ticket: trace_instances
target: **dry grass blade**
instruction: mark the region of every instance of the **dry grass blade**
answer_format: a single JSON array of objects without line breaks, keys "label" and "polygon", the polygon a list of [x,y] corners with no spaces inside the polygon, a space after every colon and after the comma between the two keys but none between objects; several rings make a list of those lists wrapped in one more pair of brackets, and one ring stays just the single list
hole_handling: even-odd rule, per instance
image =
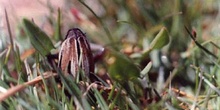
[{"label": "dry grass blade", "polygon": [[191,110],[194,110],[196,107],[199,94],[201,90],[202,83],[203,79],[202,76],[203,78],[203,73],[201,71],[200,75],[201,75],[199,82],[198,88],[194,99],[193,104],[191,108]]},{"label": "dry grass blade", "polygon": [[175,88],[171,88],[172,92],[176,93],[177,94],[181,97],[185,97],[191,99],[191,100],[195,99],[195,97],[189,94],[188,94],[185,92]]},{"label": "dry grass blade", "polygon": [[164,84],[164,88],[166,88],[170,85],[172,80],[176,74],[178,70],[177,69],[176,67],[171,73],[170,75]]},{"label": "dry grass blade", "polygon": [[22,53],[20,59],[23,61],[30,56],[36,51],[34,48],[30,48],[32,49],[29,49]]},{"label": "dry grass blade", "polygon": [[58,75],[55,73],[49,72],[45,72],[44,74],[43,72],[43,77],[42,76],[39,76],[32,80],[22,84],[18,85],[7,90],[7,92],[0,95],[0,102],[4,101],[4,100],[18,92],[24,89],[28,86],[33,85],[41,81],[42,81],[42,80],[44,76],[45,79]]},{"label": "dry grass blade", "polygon": [[0,53],[0,57],[4,56],[3,55],[7,53],[8,49],[6,49],[1,52]]}]

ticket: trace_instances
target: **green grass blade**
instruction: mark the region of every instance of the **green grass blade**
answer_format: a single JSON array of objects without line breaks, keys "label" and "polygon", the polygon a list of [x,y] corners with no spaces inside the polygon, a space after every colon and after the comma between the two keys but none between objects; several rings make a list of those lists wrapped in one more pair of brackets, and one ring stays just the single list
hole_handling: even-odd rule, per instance
[{"label": "green grass blade", "polygon": [[169,43],[169,35],[167,30],[164,26],[156,36],[152,42],[151,41],[150,48],[155,49],[160,49]]},{"label": "green grass blade", "polygon": [[163,27],[153,40],[150,44],[150,45],[149,49],[145,50],[143,54],[142,58],[145,58],[152,50],[156,49],[160,49],[165,46],[170,42],[170,39],[169,34],[166,28],[164,27]]},{"label": "green grass blade", "polygon": [[58,10],[57,23],[55,29],[56,27],[55,36],[54,34],[55,40],[60,41],[58,40],[62,40],[61,29],[61,16],[60,7]]},{"label": "green grass blade", "polygon": [[25,30],[29,37],[32,44],[37,51],[44,56],[48,54],[49,54],[51,49],[55,48],[53,44],[52,43],[52,42],[45,32],[44,32],[36,25],[30,21],[26,19],[23,19],[23,22]]},{"label": "green grass blade", "polygon": [[98,90],[94,89],[95,96],[99,105],[100,105],[101,110],[108,110],[109,108],[105,101]]}]

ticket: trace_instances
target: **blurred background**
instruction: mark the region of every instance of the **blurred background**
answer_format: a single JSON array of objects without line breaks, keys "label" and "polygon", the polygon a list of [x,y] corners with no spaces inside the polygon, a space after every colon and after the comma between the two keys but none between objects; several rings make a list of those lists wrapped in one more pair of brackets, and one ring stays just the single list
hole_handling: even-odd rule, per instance
[{"label": "blurred background", "polygon": [[[6,24],[5,11],[7,11],[10,23],[13,38],[17,46],[19,47],[21,56],[32,48],[27,36],[24,36],[22,26],[22,19],[25,18],[32,20],[53,39],[54,45],[59,45],[59,42],[64,39],[67,31],[71,28],[76,27],[85,32],[89,40],[94,43],[103,46],[108,46],[115,45],[119,47],[119,50],[136,61],[136,53],[146,50],[151,42],[162,27],[166,27],[169,33],[170,39],[171,39],[168,45],[159,50],[152,51],[149,56],[142,60],[138,66],[142,69],[152,60],[153,66],[149,74],[150,79],[156,86],[157,90],[161,90],[167,84],[167,79],[172,73],[173,77],[172,80],[173,85],[172,86],[185,91],[189,94],[195,94],[198,86],[198,71],[204,72],[211,83],[219,88],[220,78],[219,59],[214,58],[202,50],[198,48],[192,40],[184,27],[185,26],[192,32],[196,40],[215,55],[219,57],[220,21],[220,0],[136,0],[70,0],[57,1],[51,0],[0,0],[0,52],[4,51],[10,43],[9,41],[8,28]],[[56,29],[58,14],[58,10],[60,10],[61,20],[61,33],[59,38],[55,38]],[[99,73],[106,72],[105,67],[100,66],[96,71]],[[202,88],[204,94],[208,93],[209,87],[204,84]],[[54,50],[55,54],[58,50]],[[215,108],[215,104],[211,107]]]}]

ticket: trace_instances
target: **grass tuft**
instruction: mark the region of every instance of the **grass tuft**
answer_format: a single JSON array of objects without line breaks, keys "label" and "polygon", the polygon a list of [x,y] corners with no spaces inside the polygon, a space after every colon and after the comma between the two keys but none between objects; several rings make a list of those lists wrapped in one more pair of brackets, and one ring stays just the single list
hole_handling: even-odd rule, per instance
[{"label": "grass tuft", "polygon": [[[165,109],[182,109],[186,110],[209,109],[219,109],[220,101],[220,73],[219,57],[220,53],[218,24],[219,10],[219,0],[206,1],[202,0],[182,1],[158,1],[131,0],[123,1],[118,0],[108,1],[97,0],[92,3],[82,0],[71,1],[66,0],[65,7],[55,8],[49,1],[47,5],[42,2],[48,11],[48,15],[42,15],[42,17],[47,18],[38,24],[33,23],[32,20],[39,21],[37,17],[31,20],[26,18],[19,22],[22,26],[17,27],[16,30],[11,30],[9,16],[5,8],[5,19],[7,28],[0,31],[0,103],[0,110],[13,110],[18,109],[27,110],[67,110],[80,109],[91,110],[95,109],[106,110],[113,110],[117,109],[130,110],[138,110],[147,109],[152,110]],[[63,71],[58,68],[58,53],[67,30],[74,27],[81,29],[90,43],[95,63],[94,65],[95,69],[94,73],[89,73],[94,80],[80,80],[80,79],[90,79],[87,76],[79,75],[79,81],[74,81],[72,76]],[[25,41],[30,41],[32,45],[24,45]],[[82,70],[77,74],[83,74]],[[80,48],[75,49],[80,50]]]}]

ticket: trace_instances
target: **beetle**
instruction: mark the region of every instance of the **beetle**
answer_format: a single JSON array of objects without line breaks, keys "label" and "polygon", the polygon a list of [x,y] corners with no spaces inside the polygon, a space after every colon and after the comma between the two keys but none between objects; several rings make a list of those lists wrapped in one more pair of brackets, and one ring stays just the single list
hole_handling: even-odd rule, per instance
[{"label": "beetle", "polygon": [[81,30],[77,28],[73,28],[68,31],[64,41],[63,42],[61,46],[61,47],[58,58],[58,67],[66,74],[68,73],[72,75],[74,79],[75,79],[83,76],[78,76],[81,75],[77,73],[82,73],[87,77],[92,77],[94,72],[94,62],[92,53],[90,45],[87,40],[86,36]]}]

